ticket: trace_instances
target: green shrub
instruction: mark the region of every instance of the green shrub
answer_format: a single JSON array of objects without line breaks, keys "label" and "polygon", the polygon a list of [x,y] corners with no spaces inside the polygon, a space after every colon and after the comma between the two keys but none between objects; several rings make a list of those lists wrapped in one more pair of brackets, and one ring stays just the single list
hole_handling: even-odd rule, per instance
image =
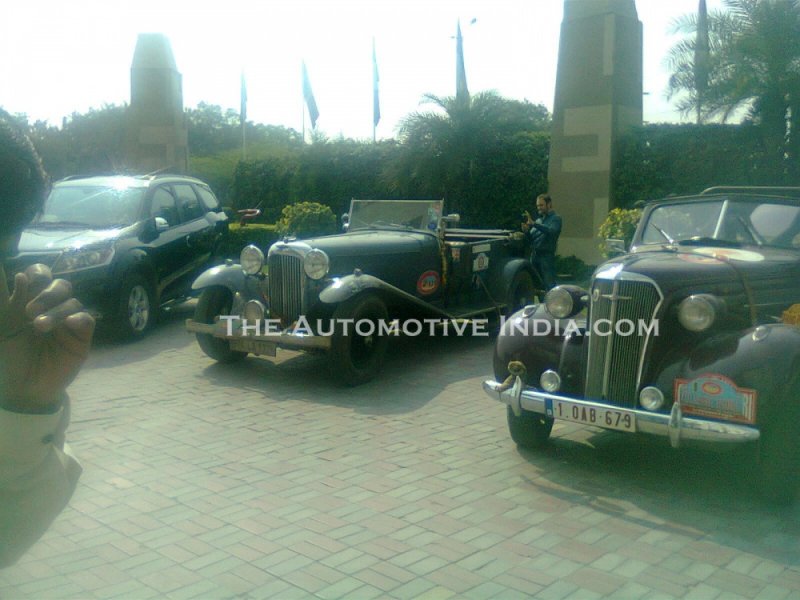
[{"label": "green shrub", "polygon": [[242,228],[238,223],[232,222],[229,226],[229,230],[228,234],[221,242],[217,250],[218,258],[238,260],[241,250],[247,245],[252,244],[256,246],[266,254],[267,249],[279,238],[275,224],[249,224]]},{"label": "green shrub", "polygon": [[302,202],[285,206],[282,210],[281,217],[276,224],[279,236],[293,235],[299,238],[310,237],[335,233],[337,228],[336,217],[330,207],[314,202]]},{"label": "green shrub", "polygon": [[602,241],[599,248],[603,256],[608,256],[605,244],[605,239],[624,239],[626,248],[631,242],[642,213],[641,209],[627,209],[615,208],[610,211],[605,220],[600,226],[598,230],[598,236]]}]

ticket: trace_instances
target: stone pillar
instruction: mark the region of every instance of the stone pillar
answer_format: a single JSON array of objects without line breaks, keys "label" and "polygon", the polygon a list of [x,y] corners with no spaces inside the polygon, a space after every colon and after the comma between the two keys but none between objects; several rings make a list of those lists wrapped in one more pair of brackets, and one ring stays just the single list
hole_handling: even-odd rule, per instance
[{"label": "stone pillar", "polygon": [[550,156],[548,170],[549,192],[553,199],[555,209],[563,218],[563,228],[558,251],[561,256],[575,255],[590,264],[597,264],[601,259],[598,248],[597,231],[611,207],[610,189],[616,139],[628,129],[642,124],[642,25],[638,18],[634,0],[565,0],[560,40]]},{"label": "stone pillar", "polygon": [[182,98],[182,77],[177,68],[169,40],[164,34],[139,34],[131,67],[130,139],[129,157],[133,167],[141,173],[160,172],[185,173],[188,168],[188,133]]}]

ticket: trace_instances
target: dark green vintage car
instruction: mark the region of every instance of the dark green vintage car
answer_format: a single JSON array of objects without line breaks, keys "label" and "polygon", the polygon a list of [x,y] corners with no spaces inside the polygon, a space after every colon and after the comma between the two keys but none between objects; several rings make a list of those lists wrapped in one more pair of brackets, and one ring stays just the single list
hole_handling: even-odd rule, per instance
[{"label": "dark green vintage car", "polygon": [[756,450],[761,492],[776,500],[791,500],[796,494],[800,469],[800,204],[799,189],[712,189],[695,197],[668,198],[646,206],[629,251],[598,266],[586,290],[571,286],[556,287],[547,294],[544,304],[528,306],[507,321],[497,340],[494,361],[495,380],[483,382],[486,393],[506,404],[511,438],[522,447],[537,447],[547,442],[555,420],[560,419],[618,431],[663,436],[675,447],[694,442],[715,445],[752,445]]},{"label": "dark green vintage car", "polygon": [[458,220],[457,215],[443,216],[443,201],[352,200],[346,233],[304,240],[286,239],[271,245],[266,258],[260,249],[250,245],[242,251],[240,264],[230,262],[203,273],[192,286],[202,290],[194,318],[186,323],[207,355],[222,363],[240,359],[250,353],[275,357],[278,347],[328,352],[332,374],[346,384],[355,385],[373,378],[383,363],[389,335],[414,335],[458,320],[507,315],[531,302],[540,285],[527,257],[526,241],[520,232],[451,228]]}]

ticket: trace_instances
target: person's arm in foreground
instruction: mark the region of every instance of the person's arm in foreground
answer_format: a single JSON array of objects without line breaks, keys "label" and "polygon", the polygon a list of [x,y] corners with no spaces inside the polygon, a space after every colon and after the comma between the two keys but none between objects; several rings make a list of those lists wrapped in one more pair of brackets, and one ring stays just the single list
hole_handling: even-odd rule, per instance
[{"label": "person's arm in foreground", "polygon": [[0,567],[12,564],[40,537],[70,499],[81,471],[78,463],[64,446],[64,435],[69,419],[69,407],[65,389],[77,374],[88,353],[94,328],[94,320],[71,295],[70,284],[63,280],[53,281],[49,269],[42,265],[35,265],[15,278],[13,294],[8,290],[4,268],[0,265]]}]

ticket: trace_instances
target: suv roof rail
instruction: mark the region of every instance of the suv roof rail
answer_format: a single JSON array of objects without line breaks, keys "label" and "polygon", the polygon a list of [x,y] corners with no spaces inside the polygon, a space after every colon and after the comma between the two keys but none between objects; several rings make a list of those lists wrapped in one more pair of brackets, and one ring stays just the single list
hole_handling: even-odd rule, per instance
[{"label": "suv roof rail", "polygon": [[702,191],[699,195],[704,195],[714,193],[724,193],[761,192],[784,193],[788,192],[792,195],[800,196],[800,187],[794,186],[713,186]]},{"label": "suv roof rail", "polygon": [[55,181],[57,182],[64,181],[68,181],[78,179],[83,179],[97,177],[110,177],[117,176],[120,174],[112,173],[113,174],[105,173],[94,173],[90,174],[76,174],[68,175]]}]

